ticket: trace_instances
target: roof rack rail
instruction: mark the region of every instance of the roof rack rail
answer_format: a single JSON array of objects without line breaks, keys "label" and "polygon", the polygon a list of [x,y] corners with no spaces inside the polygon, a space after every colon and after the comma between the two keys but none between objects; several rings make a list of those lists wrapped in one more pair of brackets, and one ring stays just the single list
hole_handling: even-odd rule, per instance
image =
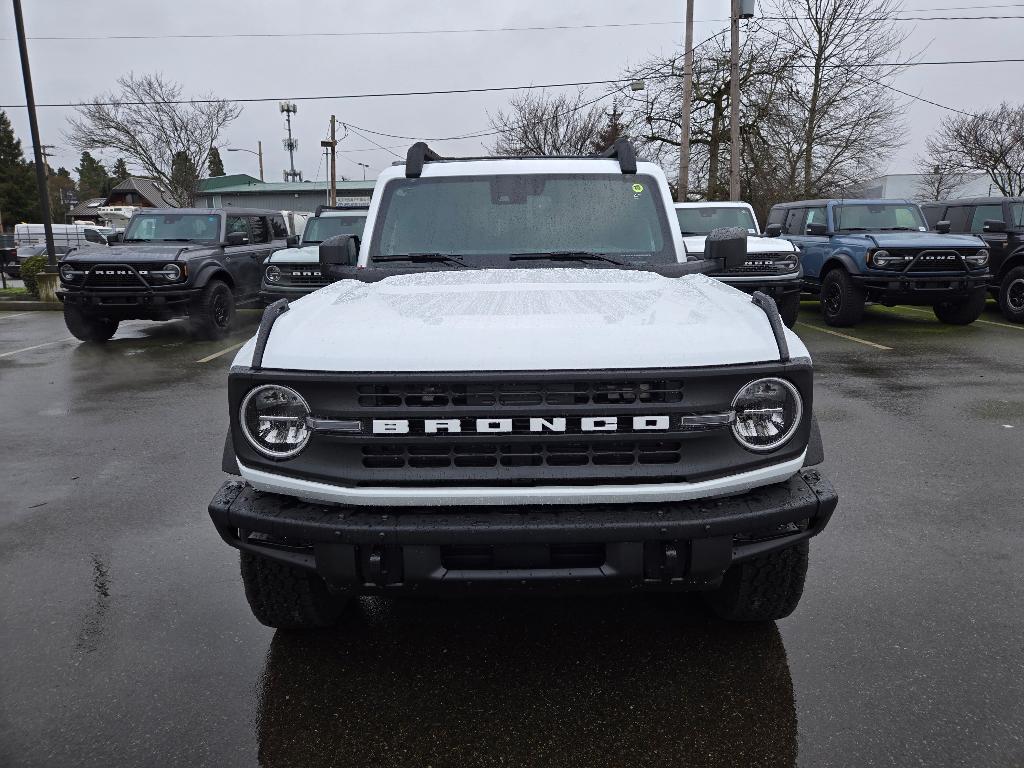
[{"label": "roof rack rail", "polygon": [[355,204],[335,204],[337,205],[322,204],[318,205],[315,210],[314,216],[319,216],[323,211],[328,210],[340,211],[349,210],[366,210],[369,205],[369,197],[365,203]]},{"label": "roof rack rail", "polygon": [[601,153],[599,157],[618,159],[621,172],[628,175],[637,173],[637,164],[635,152],[631,143],[626,138],[620,138],[615,140],[613,144]]},{"label": "roof rack rail", "polygon": [[251,365],[253,370],[261,370],[266,346],[273,326],[279,317],[289,309],[289,303],[287,299],[282,298],[268,305],[259,324]]},{"label": "roof rack rail", "polygon": [[[404,162],[406,178],[421,178],[425,163],[430,162],[486,160],[517,159],[602,159],[609,158],[618,160],[621,172],[628,175],[637,173],[637,163],[635,151],[628,139],[620,138],[602,153],[594,155],[551,155],[468,157],[441,157],[424,142],[417,142],[410,147]],[[395,161],[392,165],[402,165],[402,161]]]},{"label": "roof rack rail", "polygon": [[416,142],[408,149],[405,167],[407,178],[419,178],[422,174],[424,164],[429,161],[438,161],[444,159],[430,148],[425,142]]},{"label": "roof rack rail", "polygon": [[779,352],[780,362],[787,362],[791,360],[786,339],[784,326],[777,306],[773,298],[760,291],[755,291],[752,295],[752,303],[764,311],[770,324]]}]

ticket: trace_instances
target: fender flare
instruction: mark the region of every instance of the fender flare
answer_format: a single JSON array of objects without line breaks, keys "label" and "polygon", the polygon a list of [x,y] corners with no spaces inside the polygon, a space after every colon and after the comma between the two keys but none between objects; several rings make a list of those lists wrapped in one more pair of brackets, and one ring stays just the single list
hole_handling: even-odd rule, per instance
[{"label": "fender flare", "polygon": [[837,266],[842,266],[850,275],[858,275],[862,273],[862,268],[850,254],[843,252],[837,252],[829,255],[824,262],[820,271],[821,279],[830,271]]},{"label": "fender flare", "polygon": [[993,278],[992,287],[998,288],[1009,271],[1018,267],[1024,266],[1024,246],[1021,246],[1006,256],[999,267],[999,272],[993,274]]},{"label": "fender flare", "polygon": [[199,266],[193,282],[193,287],[198,288],[204,288],[214,276],[222,280],[227,283],[230,288],[234,290],[235,284],[230,274],[224,266],[216,262],[208,262]]}]

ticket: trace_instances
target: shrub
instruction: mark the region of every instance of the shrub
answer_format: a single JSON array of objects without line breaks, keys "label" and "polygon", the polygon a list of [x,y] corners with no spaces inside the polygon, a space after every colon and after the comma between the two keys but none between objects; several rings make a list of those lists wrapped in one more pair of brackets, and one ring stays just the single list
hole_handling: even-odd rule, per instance
[{"label": "shrub", "polygon": [[34,296],[38,298],[39,294],[36,279],[37,274],[45,270],[47,263],[47,256],[44,254],[29,257],[21,266],[21,277],[27,290]]}]

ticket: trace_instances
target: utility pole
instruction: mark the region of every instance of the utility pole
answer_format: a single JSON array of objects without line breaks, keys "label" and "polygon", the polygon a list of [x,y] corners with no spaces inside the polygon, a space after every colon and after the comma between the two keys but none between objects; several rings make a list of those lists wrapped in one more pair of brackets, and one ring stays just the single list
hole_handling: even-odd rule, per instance
[{"label": "utility pole", "polygon": [[290,170],[284,172],[284,177],[285,181],[302,181],[302,172],[296,170],[294,164],[294,153],[298,146],[298,141],[292,138],[291,121],[291,115],[297,113],[297,106],[294,102],[279,102],[279,109],[286,117],[287,138],[283,140],[284,148],[289,152],[290,166]]},{"label": "utility pole", "polygon": [[264,169],[262,148],[262,144],[261,140],[258,140],[258,153],[259,165],[260,181],[263,182],[264,180]]},{"label": "utility pole", "polygon": [[694,0],[686,0],[685,22],[685,37],[683,79],[683,98],[681,118],[679,177],[677,195],[677,202],[685,202],[687,197],[689,178],[690,154],[690,129],[692,106],[693,39],[693,8]]},{"label": "utility pole", "polygon": [[740,95],[739,72],[739,38],[740,0],[731,0],[730,28],[731,36],[730,65],[730,165],[730,200],[737,202],[740,198],[740,155],[741,151],[740,136]]},{"label": "utility pole", "polygon": [[336,148],[337,144],[336,135],[336,117],[332,114],[330,118],[330,139],[321,141],[321,146],[325,148],[325,152],[329,152],[330,180],[330,184],[328,194],[328,204],[332,206],[336,205]]},{"label": "utility pole", "polygon": [[56,255],[53,237],[52,222],[50,210],[47,180],[38,125],[23,18],[21,0],[13,0],[13,4],[26,98],[35,163],[35,169],[41,214],[43,218],[44,230],[48,256],[48,271],[56,272]]}]

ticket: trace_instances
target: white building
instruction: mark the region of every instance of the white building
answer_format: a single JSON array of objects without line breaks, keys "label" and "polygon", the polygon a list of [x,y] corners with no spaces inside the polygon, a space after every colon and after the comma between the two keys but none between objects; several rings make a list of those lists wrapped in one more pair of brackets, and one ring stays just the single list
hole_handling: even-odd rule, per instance
[{"label": "white building", "polygon": [[[876,177],[867,181],[857,189],[856,195],[861,198],[922,200],[931,196],[922,194],[922,186],[927,184],[928,174],[907,173],[909,174],[888,174]],[[1002,196],[986,173],[973,173],[959,186],[946,197],[950,199],[974,197]]]}]

